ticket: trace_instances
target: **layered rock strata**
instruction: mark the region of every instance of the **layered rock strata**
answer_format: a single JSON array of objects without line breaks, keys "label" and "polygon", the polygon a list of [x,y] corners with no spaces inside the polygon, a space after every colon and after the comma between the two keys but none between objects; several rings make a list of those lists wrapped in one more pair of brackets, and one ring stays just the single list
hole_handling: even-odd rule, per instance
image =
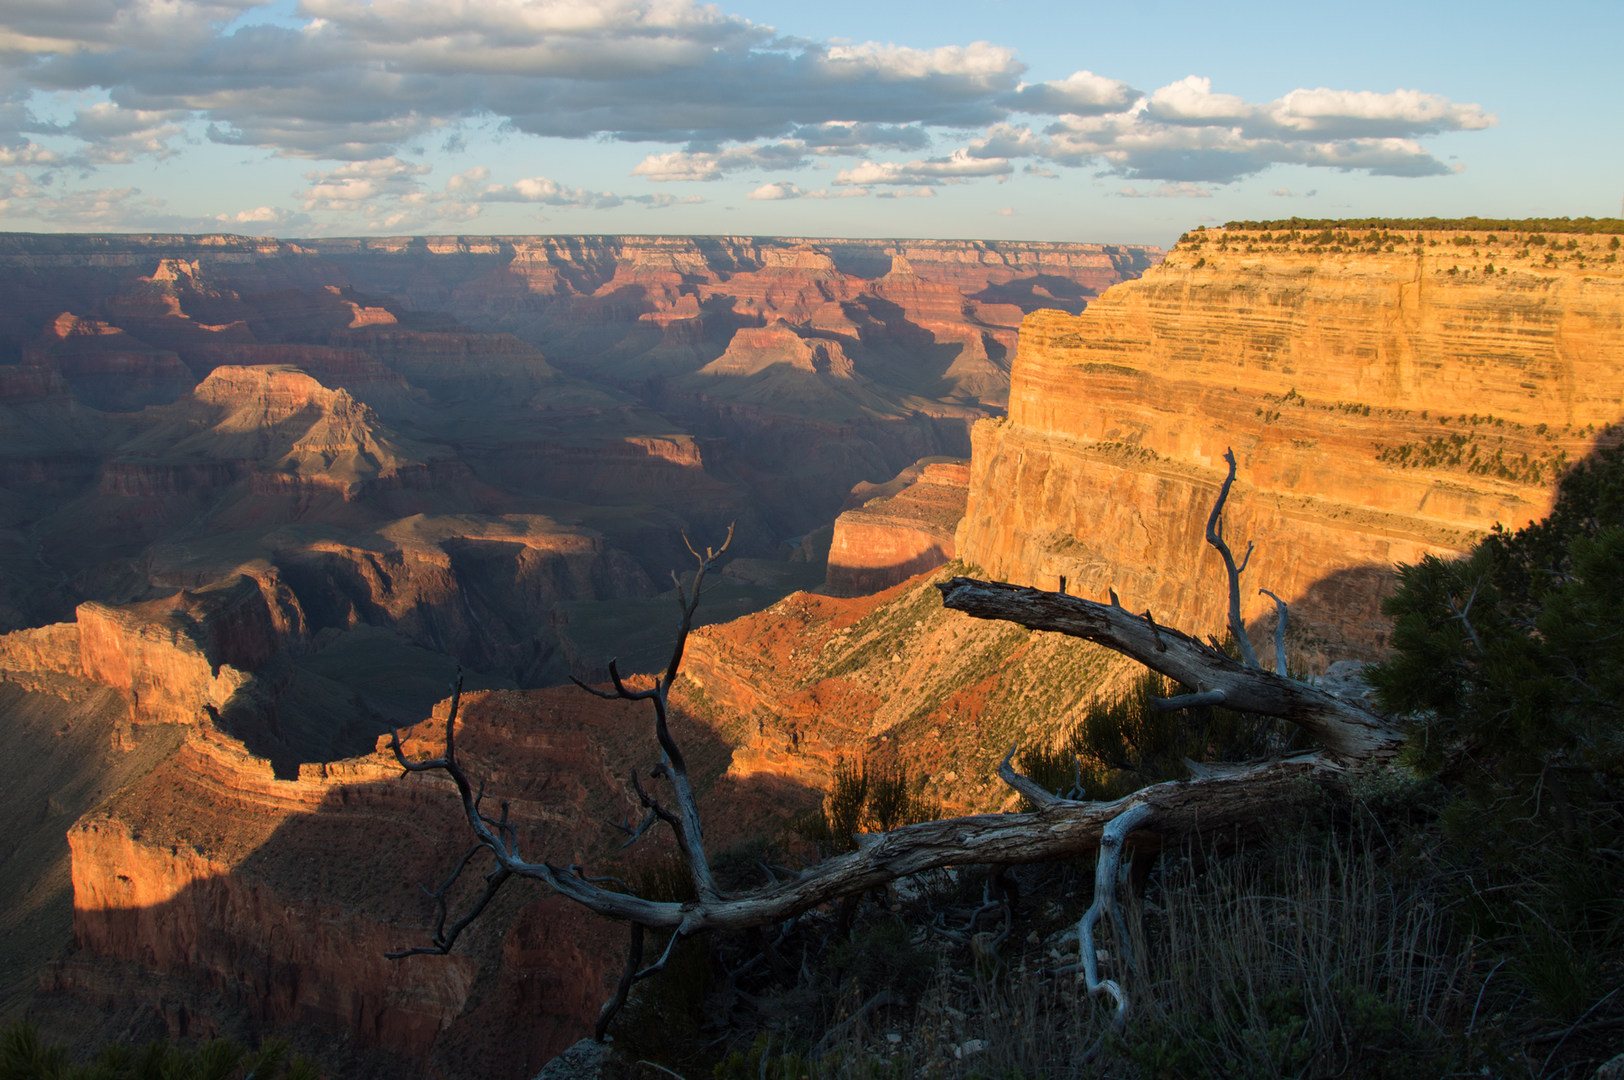
[{"label": "layered rock strata", "polygon": [[[425,943],[435,920],[435,906],[418,884],[440,882],[468,841],[455,791],[440,773],[403,776],[385,744],[363,758],[301,768],[296,779],[280,779],[235,741],[207,727],[192,730],[175,754],[73,826],[68,836],[73,853],[74,937],[80,952],[183,977],[199,989],[186,1003],[199,1030],[228,1029],[237,1010],[274,1029],[304,1025],[406,1059],[435,1074],[500,1078],[527,1077],[590,1026],[618,968],[624,931],[566,902],[516,883],[449,955],[388,960],[384,953]],[[456,745],[464,767],[507,806],[526,857],[632,877],[639,867],[670,855],[659,835],[628,856],[616,855],[623,836],[611,824],[639,812],[624,776],[656,756],[640,703],[598,701],[573,689],[464,695]],[[690,763],[703,795],[711,841],[725,847],[752,826],[782,817],[786,788],[773,781],[721,781],[728,755],[713,733],[678,716]],[[428,758],[441,752],[448,701],[433,718],[402,734],[408,757]],[[69,962],[54,975],[59,987],[94,997],[99,983],[94,963]],[[452,903],[468,904],[473,892],[463,889]]]},{"label": "layered rock strata", "polygon": [[1394,564],[1461,550],[1497,522],[1513,528],[1545,514],[1559,470],[1586,453],[1624,412],[1624,270],[1604,260],[1606,238],[1586,238],[1580,255],[1558,262],[1516,257],[1529,238],[1455,233],[1328,246],[1255,234],[1207,231],[1200,242],[1186,241],[1143,279],[1115,286],[1079,316],[1039,311],[1024,323],[1007,419],[982,422],[975,431],[970,500],[957,540],[960,555],[992,577],[1103,599],[1113,588],[1125,606],[1204,633],[1221,629],[1224,598],[1217,556],[1201,542],[1205,521],[1223,474],[1224,449],[1234,447],[1241,474],[1226,514],[1226,535],[1238,556],[1257,544],[1243,584],[1245,617],[1256,625],[1273,606],[1255,590],[1266,587],[1292,603],[1297,630],[1313,639],[1343,639],[1367,655],[1385,640],[1379,605]]},{"label": "layered rock strata", "polygon": [[827,586],[835,593],[849,595],[878,592],[955,559],[954,533],[963,516],[968,494],[969,466],[967,462],[931,462],[922,462],[899,475],[896,490],[889,494],[876,487],[874,496],[857,507],[843,511],[836,520],[828,562]]}]

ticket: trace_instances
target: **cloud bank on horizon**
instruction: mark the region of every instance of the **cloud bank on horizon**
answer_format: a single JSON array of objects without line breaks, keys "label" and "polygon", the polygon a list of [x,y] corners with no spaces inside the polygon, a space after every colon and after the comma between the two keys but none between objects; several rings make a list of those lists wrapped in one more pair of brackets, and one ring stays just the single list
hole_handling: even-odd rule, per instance
[{"label": "cloud bank on horizon", "polygon": [[[936,195],[943,188],[1073,174],[1111,178],[1123,195],[1203,196],[1282,164],[1405,179],[1458,171],[1422,144],[1428,137],[1494,127],[1494,113],[1429,92],[1297,88],[1264,102],[1223,93],[1199,74],[1150,90],[1084,69],[1058,80],[1031,81],[1015,49],[983,41],[931,48],[795,37],[693,0],[302,0],[287,15],[250,0],[0,0],[0,221],[16,229],[217,228],[264,233],[476,230],[481,214],[507,203],[576,210],[661,209],[727,199],[758,202]],[[209,148],[259,151],[262,160],[301,161],[299,183],[260,205],[230,206],[187,215],[136,183],[105,183],[109,174],[203,154]],[[569,175],[567,155],[544,175],[496,176],[490,163],[440,170],[477,129],[508,139],[568,140],[586,153],[613,144],[640,154],[611,191]]]}]

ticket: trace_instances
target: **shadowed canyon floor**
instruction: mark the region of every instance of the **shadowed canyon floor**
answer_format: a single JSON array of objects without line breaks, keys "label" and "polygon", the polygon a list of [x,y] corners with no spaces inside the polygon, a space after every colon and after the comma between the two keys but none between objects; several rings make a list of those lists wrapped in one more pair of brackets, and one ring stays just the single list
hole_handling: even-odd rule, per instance
[{"label": "shadowed canyon floor", "polygon": [[[737,517],[740,541],[689,650],[676,695],[713,847],[744,881],[759,853],[797,849],[786,821],[815,804],[837,758],[900,759],[955,811],[1013,806],[993,771],[1012,741],[1055,740],[1129,672],[1094,646],[943,611],[932,581],[966,571],[1122,603],[1200,634],[1221,629],[1219,569],[1200,535],[1230,445],[1242,461],[1226,529],[1237,549],[1258,543],[1244,582],[1292,603],[1291,655],[1304,666],[1380,652],[1390,567],[1543,514],[1555,476],[1624,418],[1624,272],[1604,261],[1605,236],[1550,262],[1520,235],[1447,234],[1329,241],[1207,229],[1168,255],[1076,245],[568,238],[299,242],[7,238],[1,263],[24,299],[1,327],[15,348],[1,368],[0,616],[0,715],[44,766],[4,796],[10,819],[40,826],[1,857],[9,925],[29,928],[30,953],[7,969],[12,1006],[51,1020],[181,1032],[303,1030],[349,1072],[519,1078],[584,1033],[605,994],[623,932],[555,901],[509,896],[455,956],[384,963],[382,950],[417,942],[430,913],[414,883],[438,881],[459,845],[449,787],[399,773],[374,746],[379,732],[438,710],[457,662],[481,672],[462,718],[469,755],[547,857],[600,872],[637,873],[613,824],[639,815],[625,773],[654,761],[647,715],[567,689],[521,689],[622,656],[629,671],[661,661],[676,606],[656,583],[684,562],[682,529],[703,540]],[[1245,611],[1267,661],[1271,609],[1257,597]],[[408,741],[426,755],[440,734],[429,720]]]}]

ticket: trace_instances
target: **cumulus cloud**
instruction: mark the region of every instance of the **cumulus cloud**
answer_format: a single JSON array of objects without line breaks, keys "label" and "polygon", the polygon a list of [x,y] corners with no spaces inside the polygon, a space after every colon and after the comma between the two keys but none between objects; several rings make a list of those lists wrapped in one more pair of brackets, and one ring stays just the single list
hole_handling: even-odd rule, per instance
[{"label": "cumulus cloud", "polygon": [[394,157],[351,163],[327,172],[315,171],[304,174],[310,185],[301,195],[304,211],[356,212],[365,205],[386,197],[396,199],[407,198],[421,194],[417,178],[431,171],[431,166],[410,164]]},{"label": "cumulus cloud", "polygon": [[56,226],[92,230],[119,226],[132,222],[162,223],[154,217],[162,211],[162,200],[142,197],[140,189],[132,186],[59,192],[37,183],[21,171],[0,179],[0,212],[12,217],[44,221]]},{"label": "cumulus cloud", "polygon": [[762,201],[774,201],[799,198],[804,194],[797,185],[790,183],[768,183],[760,186],[747,195],[747,199]]},{"label": "cumulus cloud", "polygon": [[[655,209],[704,202],[699,196],[677,197],[661,193],[653,194],[622,195],[607,191],[592,191],[583,187],[569,187],[545,176],[520,179],[511,185],[490,184],[475,196],[482,202],[532,203],[555,207],[603,210],[633,204]],[[473,173],[488,175],[488,170],[479,168],[452,178],[447,185],[447,190],[462,190],[465,182],[461,180]]]},{"label": "cumulus cloud", "polygon": [[1125,83],[1084,70],[1076,72],[1064,80],[1022,85],[1015,91],[1004,96],[1001,101],[1015,111],[1031,113],[1083,115],[1101,114],[1124,111],[1144,95]]},{"label": "cumulus cloud", "polygon": [[792,183],[781,182],[764,184],[747,194],[746,199],[761,201],[779,201],[791,199],[809,199],[816,200],[854,198],[867,196],[871,193],[867,188],[857,187],[847,187],[832,191],[823,188],[811,190],[804,190]]},{"label": "cumulus cloud", "polygon": [[62,163],[61,156],[27,139],[22,139],[16,145],[0,146],[0,168],[19,166],[51,167]]},{"label": "cumulus cloud", "polygon": [[71,135],[83,140],[85,147],[80,160],[98,164],[122,164],[142,157],[165,158],[172,154],[171,142],[183,133],[182,116],[168,110],[125,109],[112,102],[101,102],[80,109],[71,122],[56,129],[57,133]]},{"label": "cumulus cloud", "polygon": [[877,149],[908,150],[924,149],[930,142],[930,135],[923,126],[916,124],[904,125],[843,122],[827,122],[819,124],[798,126],[792,133],[792,138],[814,153],[825,154],[848,152],[864,152]]},{"label": "cumulus cloud", "polygon": [[221,222],[231,224],[282,224],[294,215],[284,209],[270,206],[261,206],[256,208],[215,215],[215,219]]},{"label": "cumulus cloud", "polygon": [[760,145],[734,147],[720,152],[700,152],[680,151],[650,155],[632,169],[632,175],[642,176],[652,181],[711,181],[721,179],[726,172],[748,169],[784,170],[803,167],[810,162],[806,144],[798,140],[783,140]]},{"label": "cumulus cloud", "polygon": [[178,110],[206,116],[217,139],[303,156],[356,159],[397,153],[402,142],[437,126],[493,114],[518,131],[539,135],[681,142],[752,142],[831,124],[869,133],[881,146],[918,147],[911,124],[975,126],[998,120],[1005,111],[994,99],[1016,88],[1022,69],[1012,50],[984,42],[930,49],[779,38],[771,29],[689,0],[483,0],[303,0],[304,27],[261,25],[227,28],[248,3],[183,0],[65,0],[51,5],[5,0],[0,6],[0,52],[24,53],[32,85],[61,91],[105,87],[122,106],[155,111]]},{"label": "cumulus cloud", "polygon": [[1213,196],[1210,190],[1194,183],[1182,182],[1180,183],[1165,183],[1154,189],[1142,191],[1131,185],[1122,187],[1116,194],[1120,197],[1133,198],[1158,197],[1171,198],[1209,198]]},{"label": "cumulus cloud", "polygon": [[1440,176],[1452,170],[1415,141],[1420,136],[1447,131],[1479,130],[1497,123],[1478,105],[1458,105],[1436,95],[1404,90],[1388,93],[1297,90],[1266,104],[1252,104],[1235,95],[1214,92],[1209,79],[1191,76],[1158,89],[1119,112],[1064,113],[1038,131],[1026,124],[996,123],[967,148],[972,156],[999,159],[1031,157],[1070,167],[1098,163],[1128,178],[1188,182],[1228,183],[1260,172],[1275,164],[1295,164],[1402,177]]},{"label": "cumulus cloud", "polygon": [[864,162],[838,173],[834,183],[842,185],[931,185],[992,176],[1004,176],[1014,171],[1009,161],[999,158],[977,157],[961,147],[947,157],[906,162]]}]

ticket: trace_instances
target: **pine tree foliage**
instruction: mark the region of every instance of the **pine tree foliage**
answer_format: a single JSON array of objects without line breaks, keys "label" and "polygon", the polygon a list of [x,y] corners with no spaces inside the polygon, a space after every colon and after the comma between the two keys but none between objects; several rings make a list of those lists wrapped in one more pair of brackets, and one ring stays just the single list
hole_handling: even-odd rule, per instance
[{"label": "pine tree foliage", "polygon": [[1624,703],[1624,448],[1599,451],[1564,479],[1551,517],[1519,531],[1497,531],[1461,560],[1428,559],[1401,571],[1398,593],[1389,601],[1395,656],[1369,673],[1384,706],[1411,718],[1407,763],[1443,782],[1451,796],[1439,820],[1442,842],[1435,855],[1458,882],[1458,910],[1469,930],[1510,964],[1509,973],[1552,1018],[1575,1022],[1624,1009],[1616,991],[1624,977]]}]

